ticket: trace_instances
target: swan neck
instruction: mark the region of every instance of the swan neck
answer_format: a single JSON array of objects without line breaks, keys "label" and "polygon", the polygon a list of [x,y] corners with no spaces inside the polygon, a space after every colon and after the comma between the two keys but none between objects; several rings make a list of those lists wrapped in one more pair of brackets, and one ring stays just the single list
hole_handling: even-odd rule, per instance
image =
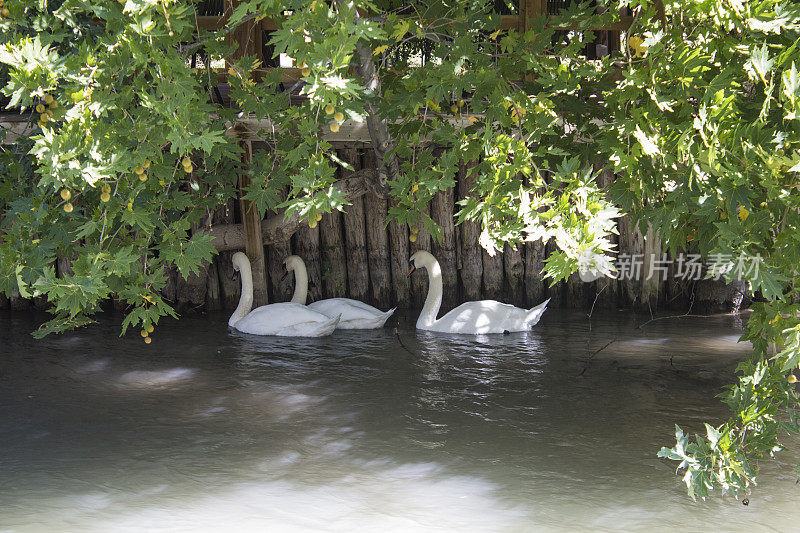
[{"label": "swan neck", "polygon": [[434,325],[441,305],[443,288],[441,269],[438,261],[434,260],[431,264],[425,266],[428,273],[429,285],[427,296],[424,305],[417,322],[417,328]]},{"label": "swan neck", "polygon": [[246,316],[251,311],[253,303],[253,289],[252,274],[249,260],[245,260],[238,263],[242,284],[242,289],[240,299],[236,309],[229,319],[229,326],[233,326],[237,322]]},{"label": "swan neck", "polygon": [[308,292],[308,277],[307,270],[304,263],[300,262],[294,267],[295,281],[295,288],[291,302],[306,305]]}]

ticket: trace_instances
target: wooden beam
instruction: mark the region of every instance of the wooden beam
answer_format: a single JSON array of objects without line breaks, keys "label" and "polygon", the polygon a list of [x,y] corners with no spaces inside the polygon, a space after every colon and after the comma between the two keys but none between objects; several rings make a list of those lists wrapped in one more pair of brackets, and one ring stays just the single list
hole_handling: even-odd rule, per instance
[{"label": "wooden beam", "polygon": [[[299,227],[302,221],[297,213],[287,217],[282,213],[278,213],[260,221],[260,238],[262,244],[271,244],[289,240]],[[382,198],[386,195],[377,184],[377,170],[367,168],[356,172],[348,178],[335,182],[333,186],[339,188],[349,201],[362,196],[370,191]],[[245,248],[246,237],[244,228],[242,224],[224,224],[211,227],[204,232],[213,237],[213,244],[218,251],[240,250]]]},{"label": "wooden beam", "polygon": [[[357,142],[368,144],[372,141],[369,133],[368,122],[358,122],[348,119],[341,123],[338,132],[331,132],[329,128],[323,126],[320,136],[328,142],[349,143]],[[275,125],[268,119],[260,119],[250,116],[242,116],[237,119],[235,127],[231,126],[228,130],[235,130],[235,135],[252,140],[265,140],[258,132],[271,132]],[[472,124],[470,117],[483,121],[483,115],[477,115],[463,116],[459,119],[449,117],[448,122],[457,129],[462,129]]]},{"label": "wooden beam", "polygon": [[[238,25],[233,31],[226,36],[226,40],[230,43],[236,42],[239,45],[232,55],[228,59],[235,60],[245,55],[254,56],[258,59],[263,61],[262,52],[262,35],[260,23],[252,20]],[[226,0],[226,12],[232,12],[236,5],[242,2],[240,0]]]},{"label": "wooden beam", "polygon": [[[261,217],[255,204],[251,201],[243,198],[247,188],[251,184],[250,176],[244,172],[239,175],[239,198],[243,223],[245,251],[250,261],[253,279],[253,305],[257,307],[268,303],[267,285],[264,248],[261,230]],[[244,149],[243,162],[248,166],[252,158],[252,143],[244,140],[241,144]]]}]

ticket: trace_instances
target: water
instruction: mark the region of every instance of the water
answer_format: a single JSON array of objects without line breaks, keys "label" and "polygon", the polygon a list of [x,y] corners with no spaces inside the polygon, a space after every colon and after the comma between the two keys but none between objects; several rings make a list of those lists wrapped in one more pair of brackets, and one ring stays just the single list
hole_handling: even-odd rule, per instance
[{"label": "water", "polygon": [[[391,329],[365,332],[339,331],[324,339],[279,339],[254,337],[228,331],[224,316],[187,318],[158,327],[149,346],[134,333],[119,339],[118,318],[75,333],[35,341],[27,334],[41,317],[0,313],[0,532],[79,531],[587,531],[788,531],[800,517],[796,503],[800,492],[792,471],[798,445],[764,467],[749,507],[729,497],[694,504],[688,498],[672,462],[655,458],[660,446],[673,443],[674,422],[693,430],[728,415],[715,397],[748,347],[736,343],[742,324],[735,316],[658,320],[637,331],[644,317],[614,312],[595,313],[590,333],[585,314],[549,311],[532,333],[462,338],[414,332],[413,317],[400,317],[400,343]],[[616,340],[593,358],[581,376],[588,354]]]}]

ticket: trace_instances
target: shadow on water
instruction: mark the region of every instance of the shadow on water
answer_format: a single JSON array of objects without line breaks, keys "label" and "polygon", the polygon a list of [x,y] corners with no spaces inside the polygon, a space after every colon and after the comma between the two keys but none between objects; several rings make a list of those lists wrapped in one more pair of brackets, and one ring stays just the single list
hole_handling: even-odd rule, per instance
[{"label": "shadow on water", "polygon": [[[733,530],[776,528],[785,520],[796,520],[794,478],[782,472],[783,462],[766,467],[762,485],[746,510],[730,498],[694,505],[686,498],[672,464],[655,458],[659,446],[671,443],[674,422],[693,429],[727,415],[715,397],[747,349],[736,343],[742,327],[730,316],[659,321],[637,331],[640,318],[619,312],[594,317],[590,332],[585,314],[549,311],[533,332],[465,337],[415,331],[413,316],[399,316],[398,330],[338,331],[326,338],[309,339],[256,337],[227,330],[224,316],[190,317],[158,327],[149,346],[132,334],[120,339],[116,319],[105,319],[96,327],[39,341],[29,338],[37,317],[0,313],[0,340],[5,348],[0,363],[0,442],[4,443],[0,484],[0,531],[177,530],[259,529],[267,524],[278,530],[487,530],[524,531],[672,530],[691,521],[723,521]],[[613,338],[614,342],[595,355],[583,376],[586,357]]]}]

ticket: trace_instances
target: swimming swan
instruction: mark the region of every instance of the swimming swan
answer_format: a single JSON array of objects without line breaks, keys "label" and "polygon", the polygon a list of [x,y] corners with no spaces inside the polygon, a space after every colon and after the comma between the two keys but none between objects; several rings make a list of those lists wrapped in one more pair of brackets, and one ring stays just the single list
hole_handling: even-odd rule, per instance
[{"label": "swimming swan", "polygon": [[253,300],[253,290],[251,266],[248,258],[244,253],[238,252],[233,255],[232,259],[234,270],[240,271],[242,282],[242,292],[238,306],[228,321],[228,325],[242,332],[257,335],[291,336],[302,337],[317,337],[330,335],[335,329],[340,317],[336,315],[332,318],[296,303],[278,303],[261,306],[251,311]]},{"label": "swimming swan", "polygon": [[539,320],[546,308],[548,300],[529,310],[491,300],[466,302],[447,313],[440,319],[436,319],[442,300],[442,278],[440,265],[434,256],[425,251],[418,251],[411,256],[409,276],[418,268],[427,268],[429,280],[428,294],[416,325],[418,329],[445,333],[474,334],[500,333],[530,330]]},{"label": "swimming swan", "polygon": [[[386,321],[394,312],[396,308],[383,312],[374,307],[354,299],[344,298],[331,298],[311,303],[306,307],[330,317],[341,315],[337,329],[374,329],[382,327]],[[295,290],[291,302],[303,305],[307,302],[308,279],[307,270],[304,262],[299,256],[291,255],[285,259],[283,264],[284,272],[284,277],[293,271],[295,275]]]}]

